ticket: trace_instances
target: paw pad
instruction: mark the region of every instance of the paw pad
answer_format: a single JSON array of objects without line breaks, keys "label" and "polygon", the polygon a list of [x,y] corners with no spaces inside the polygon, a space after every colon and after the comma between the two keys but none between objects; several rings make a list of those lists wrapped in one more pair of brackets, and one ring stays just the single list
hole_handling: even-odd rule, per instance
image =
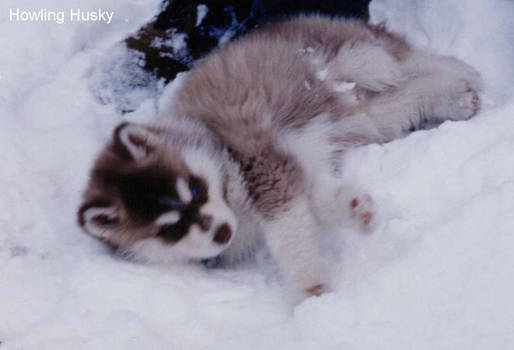
[{"label": "paw pad", "polygon": [[323,284],[319,284],[306,289],[306,293],[310,295],[317,296],[321,295],[323,293],[324,289],[324,285]]},{"label": "paw pad", "polygon": [[361,196],[352,198],[349,204],[351,216],[358,219],[363,228],[367,229],[371,226],[374,216],[374,203],[372,199],[369,195],[366,194]]},{"label": "paw pad", "polygon": [[369,225],[372,219],[372,213],[370,212],[366,212],[362,214],[361,214],[360,218],[362,223],[365,225]]}]

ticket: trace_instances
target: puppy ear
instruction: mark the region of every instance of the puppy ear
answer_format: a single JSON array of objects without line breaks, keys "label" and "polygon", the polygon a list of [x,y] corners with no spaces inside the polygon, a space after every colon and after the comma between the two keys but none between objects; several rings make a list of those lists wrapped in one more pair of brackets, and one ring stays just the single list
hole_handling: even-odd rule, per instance
[{"label": "puppy ear", "polygon": [[84,204],[79,211],[79,224],[88,234],[101,239],[105,239],[109,237],[114,229],[119,225],[119,217],[118,210],[113,206],[97,206],[90,204]]},{"label": "puppy ear", "polygon": [[114,132],[114,139],[117,145],[122,149],[134,160],[139,160],[146,157],[154,150],[157,143],[157,133],[143,126],[130,123],[124,123],[119,125]]}]

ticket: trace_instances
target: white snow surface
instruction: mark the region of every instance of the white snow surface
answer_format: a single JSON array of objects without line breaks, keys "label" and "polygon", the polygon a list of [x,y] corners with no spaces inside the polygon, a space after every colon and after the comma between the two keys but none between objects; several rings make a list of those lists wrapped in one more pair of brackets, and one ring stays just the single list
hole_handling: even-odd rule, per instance
[{"label": "white snow surface", "polygon": [[[388,26],[404,35],[410,42],[441,54],[454,55],[475,66],[485,77],[484,108],[474,119],[463,122],[447,122],[434,129],[417,132],[385,145],[372,145],[358,149],[347,155],[346,175],[358,178],[374,197],[380,211],[379,222],[372,235],[359,235],[342,228],[341,255],[330,256],[334,291],[291,306],[269,262],[228,270],[208,270],[192,266],[144,266],[113,258],[102,245],[80,232],[74,217],[93,157],[120,120],[147,121],[168,105],[175,86],[169,85],[158,103],[148,99],[136,112],[121,118],[111,106],[98,104],[89,89],[91,72],[109,49],[152,17],[159,7],[159,0],[1,0],[0,5],[0,281],[0,349],[440,349],[512,349],[514,345],[514,57],[514,2],[498,0],[374,0],[371,5],[372,22],[387,21]],[[8,8],[41,9],[102,9],[116,12],[112,23],[9,23]]]}]

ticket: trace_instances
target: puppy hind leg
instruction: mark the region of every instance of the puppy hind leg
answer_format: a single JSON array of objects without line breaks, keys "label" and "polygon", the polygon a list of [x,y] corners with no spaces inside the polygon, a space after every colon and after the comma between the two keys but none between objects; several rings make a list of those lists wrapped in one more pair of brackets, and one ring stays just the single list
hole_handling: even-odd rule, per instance
[{"label": "puppy hind leg", "polygon": [[402,88],[393,92],[383,93],[367,101],[363,107],[364,115],[371,120],[376,129],[379,136],[376,142],[389,142],[402,136],[408,132],[418,128],[421,124],[422,120],[421,108],[423,97],[420,93],[406,88]]},{"label": "puppy hind leg", "polygon": [[388,142],[397,138],[408,132],[419,128],[423,122],[440,123],[446,120],[465,120],[475,115],[481,105],[478,95],[470,86],[469,82],[444,74],[434,74],[417,78],[410,81],[396,91],[380,94],[368,101],[364,107],[365,113],[373,122],[382,138],[381,142]]},{"label": "puppy hind leg", "polygon": [[464,62],[456,58],[452,57],[433,55],[429,55],[420,51],[415,51],[406,60],[401,62],[401,69],[407,76],[414,77],[419,76],[445,74],[443,75],[457,79],[468,81],[470,88],[478,92],[483,91],[483,80],[480,74],[476,69]]},{"label": "puppy hind leg", "polygon": [[377,92],[385,91],[398,86],[405,81],[405,77],[396,58],[394,57],[382,47],[368,42],[365,42],[352,45],[343,45],[339,50],[336,56],[328,63],[329,75],[335,80],[341,80],[349,82],[355,82],[359,88]]}]

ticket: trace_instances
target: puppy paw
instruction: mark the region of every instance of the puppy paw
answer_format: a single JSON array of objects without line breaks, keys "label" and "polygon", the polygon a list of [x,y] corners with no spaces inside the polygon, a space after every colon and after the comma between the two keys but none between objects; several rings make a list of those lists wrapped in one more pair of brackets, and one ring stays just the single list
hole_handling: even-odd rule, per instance
[{"label": "puppy paw", "polygon": [[480,99],[477,91],[473,89],[471,83],[467,81],[461,83],[461,86],[454,92],[453,96],[450,94],[449,108],[450,116],[452,116],[454,120],[464,120],[468,119],[472,117],[479,111],[480,107]]},{"label": "puppy paw", "polygon": [[466,82],[466,85],[471,89],[480,92],[483,90],[484,84],[482,77],[476,69],[469,65],[459,60],[454,58],[452,59],[453,63],[450,74],[456,76],[461,80]]},{"label": "puppy paw", "polygon": [[367,231],[371,230],[375,221],[376,212],[374,202],[370,196],[366,194],[361,195],[353,197],[348,204],[350,212],[350,216],[358,222],[361,228]]},{"label": "puppy paw", "polygon": [[466,80],[459,80],[447,89],[446,93],[438,98],[433,105],[433,114],[443,120],[447,119],[456,121],[461,120],[466,120],[474,116],[480,109],[481,103],[479,95],[477,91],[473,86],[472,83]]}]

